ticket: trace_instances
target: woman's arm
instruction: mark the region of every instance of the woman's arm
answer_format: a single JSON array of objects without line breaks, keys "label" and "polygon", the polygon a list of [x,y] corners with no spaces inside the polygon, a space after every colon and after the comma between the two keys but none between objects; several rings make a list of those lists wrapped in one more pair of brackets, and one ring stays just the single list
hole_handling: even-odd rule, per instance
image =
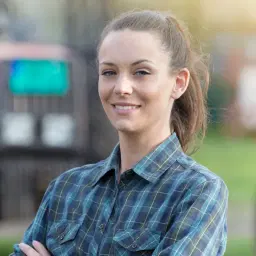
[{"label": "woman's arm", "polygon": [[227,217],[228,191],[224,182],[219,179],[213,179],[215,180],[206,181],[196,187],[189,190],[176,209],[174,218],[167,233],[153,253],[154,256],[184,256],[223,256],[225,251],[227,238]]},{"label": "woman's arm", "polygon": [[[22,243],[32,246],[33,241],[37,241],[45,245],[46,236],[47,230],[47,218],[48,214],[49,204],[51,197],[51,195],[54,184],[55,181],[52,181],[48,187],[42,200],[41,204],[33,221],[26,231],[23,238]],[[24,255],[20,249],[18,244],[14,244],[14,252],[9,256],[17,256]]]}]

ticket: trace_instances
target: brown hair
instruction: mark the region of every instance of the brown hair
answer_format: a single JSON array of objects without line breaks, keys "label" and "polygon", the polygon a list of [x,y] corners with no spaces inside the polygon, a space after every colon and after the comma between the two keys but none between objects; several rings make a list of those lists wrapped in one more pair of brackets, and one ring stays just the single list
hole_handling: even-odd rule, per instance
[{"label": "brown hair", "polygon": [[137,31],[149,31],[157,34],[160,38],[166,51],[170,57],[170,67],[173,72],[177,72],[183,68],[187,68],[190,72],[190,80],[189,85],[186,91],[179,99],[175,100],[172,110],[171,119],[171,124],[179,139],[182,147],[185,152],[187,152],[191,142],[200,136],[203,140],[207,126],[207,119],[206,98],[209,82],[209,77],[208,68],[204,61],[203,56],[200,52],[192,48],[190,35],[186,27],[171,14],[154,11],[146,10],[144,11],[135,11],[124,13],[109,23],[105,28],[102,33],[98,49],[98,51],[105,37],[112,31],[118,31],[126,29],[129,29]]}]

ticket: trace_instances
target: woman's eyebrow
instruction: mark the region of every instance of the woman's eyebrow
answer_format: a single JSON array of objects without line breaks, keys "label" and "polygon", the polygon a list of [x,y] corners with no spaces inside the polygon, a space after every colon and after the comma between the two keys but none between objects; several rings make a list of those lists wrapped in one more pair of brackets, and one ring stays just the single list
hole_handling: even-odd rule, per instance
[{"label": "woman's eyebrow", "polygon": [[134,66],[144,62],[153,63],[152,61],[146,59],[142,59],[137,61],[133,63],[132,62],[132,66]]},{"label": "woman's eyebrow", "polygon": [[[136,61],[131,64],[133,66],[137,65],[144,62],[153,63],[152,61],[146,59],[142,59],[137,61]],[[104,61],[99,64],[102,65],[115,66],[115,64],[110,62],[106,62]]]},{"label": "woman's eyebrow", "polygon": [[115,64],[110,62],[102,62],[98,64],[102,65],[115,66]]}]

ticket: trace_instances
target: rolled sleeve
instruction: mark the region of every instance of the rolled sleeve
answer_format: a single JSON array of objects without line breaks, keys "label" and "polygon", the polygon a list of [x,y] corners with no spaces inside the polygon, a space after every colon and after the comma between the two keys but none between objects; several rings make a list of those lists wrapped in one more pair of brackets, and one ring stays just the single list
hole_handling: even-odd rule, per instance
[{"label": "rolled sleeve", "polygon": [[163,256],[179,256],[183,255],[192,256],[223,256],[226,248],[227,234],[227,216],[228,194],[228,190],[222,179],[215,179],[206,181],[188,191],[175,211],[175,215],[166,234],[152,255]]}]

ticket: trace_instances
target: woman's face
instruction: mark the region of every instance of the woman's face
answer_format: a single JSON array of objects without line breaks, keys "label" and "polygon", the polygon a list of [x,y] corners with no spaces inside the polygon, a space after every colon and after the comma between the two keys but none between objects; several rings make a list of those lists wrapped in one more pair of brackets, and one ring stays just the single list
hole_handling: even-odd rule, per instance
[{"label": "woman's face", "polygon": [[185,91],[186,81],[186,74],[171,75],[169,64],[170,60],[169,55],[165,52],[157,35],[149,32],[134,31],[128,30],[110,32],[103,41],[99,51],[98,59],[99,61],[99,80],[98,84],[99,94],[103,107],[109,119],[114,127],[120,132],[134,133],[135,132],[142,132],[148,129],[152,129],[159,132],[163,129],[169,129],[170,114],[174,99],[178,97]]}]

